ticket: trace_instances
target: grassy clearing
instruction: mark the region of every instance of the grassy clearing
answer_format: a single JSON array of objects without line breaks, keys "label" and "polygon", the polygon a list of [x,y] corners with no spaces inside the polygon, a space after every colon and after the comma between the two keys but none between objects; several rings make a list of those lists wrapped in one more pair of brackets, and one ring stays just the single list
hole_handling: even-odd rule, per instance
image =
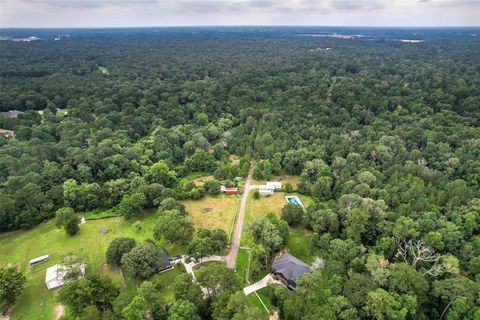
[{"label": "grassy clearing", "polygon": [[236,270],[237,273],[242,280],[243,285],[247,285],[249,269],[250,254],[248,250],[246,250],[240,249],[237,256],[236,265],[237,269]]},{"label": "grassy clearing", "polygon": [[193,172],[184,177],[181,178],[179,182],[180,185],[182,185],[194,180],[199,179],[210,176],[210,173],[202,172]]},{"label": "grassy clearing", "polygon": [[314,257],[311,252],[311,246],[312,234],[310,231],[299,228],[294,229],[290,228],[290,235],[289,240],[287,244],[287,249],[289,253],[290,253],[299,259],[309,264],[313,262]]},{"label": "grassy clearing", "polygon": [[229,161],[230,161],[232,165],[237,166],[235,165],[239,165],[240,161],[240,157],[236,155],[232,154],[230,154],[229,157]]},{"label": "grassy clearing", "polygon": [[205,267],[206,266],[210,265],[214,265],[216,264],[225,266],[225,262],[221,261],[208,261],[210,262],[201,263],[203,264],[195,265],[193,268],[193,272],[196,273],[201,269]]},{"label": "grassy clearing", "polygon": [[[269,318],[269,314],[273,309],[273,307],[269,297],[268,290],[270,290],[271,289],[267,287],[261,289],[257,291],[258,296],[254,293],[251,294],[247,296],[247,302],[249,307],[252,308],[257,308],[261,310],[264,314],[264,319],[268,319]],[[265,306],[268,310],[268,313],[265,309]],[[262,302],[260,300],[261,298]]]},{"label": "grassy clearing", "polygon": [[192,180],[195,184],[197,186],[203,186],[203,185],[205,181],[214,179],[214,177],[213,175],[209,175],[207,176],[203,176]]},{"label": "grassy clearing", "polygon": [[[217,196],[207,196],[199,200],[187,200],[182,202],[186,205],[186,209],[194,221],[196,228],[202,227],[210,229],[219,228],[224,229],[230,237],[234,227],[236,217],[241,200],[241,196],[235,196],[219,195]],[[205,209],[212,210],[208,212],[201,212]]]},{"label": "grassy clearing", "polygon": [[[44,281],[46,268],[60,261],[64,255],[74,254],[83,258],[87,262],[89,272],[97,271],[106,273],[112,277],[114,282],[121,285],[125,282],[128,288],[129,278],[122,275],[120,269],[105,268],[105,253],[110,242],[116,237],[131,237],[141,242],[148,238],[152,238],[155,215],[151,214],[139,218],[143,225],[143,229],[137,232],[130,223],[119,217],[99,220],[88,221],[80,226],[80,230],[77,235],[70,237],[65,234],[64,230],[55,228],[54,221],[46,222],[30,230],[6,235],[0,238],[0,266],[10,263],[19,264],[23,270],[27,270],[29,260],[44,254],[49,254],[52,259],[46,263],[37,266],[32,272],[27,274],[27,279],[26,287],[12,313],[12,319],[52,319],[55,301],[56,290],[47,290]],[[167,249],[169,253],[173,255],[186,252],[184,247],[169,245],[162,239],[156,243]],[[108,228],[110,232],[103,234],[99,231],[104,227]]]},{"label": "grassy clearing", "polygon": [[[253,244],[253,240],[248,230],[248,222],[255,218],[262,218],[266,217],[269,213],[273,213],[280,217],[282,207],[288,202],[285,199],[286,193],[282,192],[277,192],[272,196],[266,197],[262,197],[259,199],[254,199],[251,191],[247,200],[247,208],[246,208],[244,225],[242,233],[241,246],[249,246]],[[312,201],[310,197],[301,195],[298,195],[305,206],[308,206]]]}]

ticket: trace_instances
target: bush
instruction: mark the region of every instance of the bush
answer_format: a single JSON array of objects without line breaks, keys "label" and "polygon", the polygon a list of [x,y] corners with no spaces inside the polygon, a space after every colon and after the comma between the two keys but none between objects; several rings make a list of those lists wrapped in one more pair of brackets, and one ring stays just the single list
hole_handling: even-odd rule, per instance
[{"label": "bush", "polygon": [[284,184],[283,187],[284,192],[289,193],[293,192],[294,190],[292,185],[288,182]]},{"label": "bush", "polygon": [[255,199],[259,199],[260,198],[260,194],[258,190],[255,190],[253,194],[253,198]]},{"label": "bush", "polygon": [[220,194],[221,183],[217,180],[214,179],[210,180],[205,181],[203,186],[207,194],[213,195],[217,195]]}]

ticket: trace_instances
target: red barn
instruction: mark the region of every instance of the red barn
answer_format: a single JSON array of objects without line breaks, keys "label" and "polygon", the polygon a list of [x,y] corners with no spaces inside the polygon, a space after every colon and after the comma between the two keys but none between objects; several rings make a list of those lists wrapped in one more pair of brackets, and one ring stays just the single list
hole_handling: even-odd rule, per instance
[{"label": "red barn", "polygon": [[221,191],[224,193],[228,195],[236,195],[238,192],[238,188],[234,187],[228,187],[230,188],[223,187],[222,186]]}]

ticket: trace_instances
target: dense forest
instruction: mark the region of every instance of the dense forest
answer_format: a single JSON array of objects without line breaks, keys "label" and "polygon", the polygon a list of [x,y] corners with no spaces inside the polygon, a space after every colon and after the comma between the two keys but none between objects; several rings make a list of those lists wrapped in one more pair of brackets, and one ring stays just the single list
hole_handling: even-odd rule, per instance
[{"label": "dense forest", "polygon": [[[10,36],[38,36],[40,40],[28,42],[0,41],[0,111],[22,110],[18,117],[0,116],[0,129],[13,130],[15,137],[0,136],[0,232],[27,229],[55,216],[57,210],[68,206],[75,212],[113,211],[131,220],[142,209],[170,204],[172,210],[178,200],[202,198],[217,187],[215,180],[205,187],[185,182],[184,178],[197,173],[213,174],[216,180],[236,184],[235,177],[246,177],[251,160],[255,161],[255,179],[268,179],[283,172],[299,176],[298,192],[315,199],[296,222],[314,233],[310,250],[323,259],[318,269],[303,276],[294,292],[279,286],[272,290],[272,300],[282,319],[480,319],[480,43],[477,29],[249,28],[198,28],[71,30],[0,30]],[[168,309],[148,316],[154,319],[185,319],[171,315],[176,309],[196,313],[191,319],[256,319],[254,311],[242,309],[236,285],[229,283],[204,300],[183,287],[184,297]],[[266,264],[279,248],[267,248]],[[239,164],[232,164],[228,157],[233,154],[240,156]],[[136,297],[129,306],[142,308]],[[119,318],[114,309],[110,318]],[[93,276],[84,281],[100,281]],[[272,222],[281,227],[283,220]],[[200,241],[198,237],[183,242]]]}]

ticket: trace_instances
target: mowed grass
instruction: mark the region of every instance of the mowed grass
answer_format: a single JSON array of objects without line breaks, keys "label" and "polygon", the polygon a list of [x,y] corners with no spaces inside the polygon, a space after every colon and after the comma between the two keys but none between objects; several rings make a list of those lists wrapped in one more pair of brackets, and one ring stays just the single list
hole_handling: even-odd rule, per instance
[{"label": "mowed grass", "polygon": [[[266,287],[256,291],[257,295],[253,293],[247,296],[247,303],[250,309],[251,308],[257,308],[264,314],[264,318],[262,319],[269,319],[269,313],[273,310],[273,306],[270,300],[268,290],[270,290],[270,288]],[[265,308],[265,306],[268,310],[268,313]]]},{"label": "mowed grass", "polygon": [[[132,222],[126,221],[120,217],[89,221],[81,225],[78,233],[71,237],[66,235],[64,230],[55,228],[54,221],[47,222],[27,231],[17,232],[0,237],[0,265],[5,265],[11,263],[19,265],[27,275],[27,282],[25,288],[12,312],[11,319],[52,319],[57,290],[47,290],[44,281],[46,268],[60,261],[65,255],[74,254],[84,259],[88,265],[88,272],[102,272],[108,274],[118,286],[123,286],[126,281],[127,288],[130,280],[122,275],[120,268],[111,268],[105,267],[105,253],[111,241],[118,237],[131,237],[140,242],[153,237],[153,228],[155,221],[155,215],[149,214],[139,218],[143,225],[143,229],[138,231],[132,227]],[[34,268],[30,274],[28,270],[28,260],[46,254],[51,255],[51,260]],[[172,255],[185,253],[185,248],[168,244],[162,239],[156,243],[167,250]],[[102,234],[100,230],[105,227],[109,229],[108,233]]]},{"label": "mowed grass", "polygon": [[248,280],[247,276],[248,274],[249,265],[250,259],[250,254],[248,250],[239,249],[236,262],[236,271],[239,276],[242,280],[242,284],[245,286],[249,284],[247,282]]},{"label": "mowed grass", "polygon": [[[287,203],[285,197],[286,193],[282,192],[275,192],[274,195],[267,197],[260,197],[260,199],[253,199],[253,192],[255,191],[251,191],[247,200],[247,206],[245,214],[245,219],[242,233],[241,246],[250,246],[254,243],[250,233],[248,229],[248,223],[252,220],[256,218],[265,218],[269,213],[273,213],[279,218],[281,214],[281,210]],[[310,197],[297,194],[301,200],[304,206],[308,206],[312,201]]]},{"label": "mowed grass", "polygon": [[[232,234],[241,199],[241,196],[233,195],[220,195],[216,196],[207,196],[199,200],[187,200],[182,202],[186,205],[186,209],[194,221],[196,228],[205,228],[209,229],[220,228],[225,230],[230,238]],[[206,212],[206,208],[211,211]]]},{"label": "mowed grass", "polygon": [[308,264],[312,263],[314,259],[314,255],[312,255],[311,248],[312,232],[308,230],[301,228],[290,228],[289,239],[287,246],[287,251],[294,256]]}]

